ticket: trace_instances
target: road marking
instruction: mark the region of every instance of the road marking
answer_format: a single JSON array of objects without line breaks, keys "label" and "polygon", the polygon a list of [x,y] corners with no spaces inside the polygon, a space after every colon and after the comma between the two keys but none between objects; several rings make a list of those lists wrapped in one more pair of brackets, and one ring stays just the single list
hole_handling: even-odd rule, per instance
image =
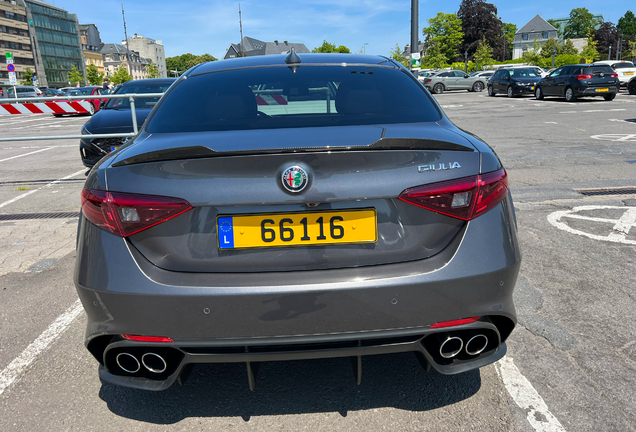
[{"label": "road marking", "polygon": [[52,149],[54,147],[48,147],[43,149],[42,149],[24,154],[19,155],[3,159],[0,159],[0,162],[2,162],[30,155],[34,154],[48,150]]},{"label": "road marking", "polygon": [[547,124],[559,124],[556,122],[544,122]]},{"label": "road marking", "polygon": [[624,111],[626,111],[626,109],[614,109],[602,110],[598,109],[597,110],[593,110],[573,111],[569,111],[559,112],[560,114],[564,114],[583,113],[588,113],[605,112]]},{"label": "road marking", "polygon": [[17,201],[36,192],[45,188],[49,188],[65,180],[73,177],[81,173],[85,173],[87,168],[83,168],[85,169],[80,170],[75,173],[69,175],[57,180],[51,182],[40,188],[36,189],[30,191],[13,198],[13,199],[0,203],[0,208],[4,207]]},{"label": "road marking", "polygon": [[526,418],[535,431],[544,432],[565,432],[564,428],[558,420],[550,411],[543,399],[528,380],[521,373],[514,363],[511,357],[505,356],[495,364],[496,371],[501,378],[507,391],[518,406],[527,413]]},{"label": "road marking", "polygon": [[[626,239],[629,232],[632,227],[636,227],[636,207],[604,206],[581,206],[575,207],[571,210],[552,212],[547,218],[550,224],[560,229],[573,234],[580,235],[597,240],[626,244],[636,245],[636,241]],[[571,227],[562,221],[563,218],[569,218],[611,224],[613,225],[612,230],[607,236],[598,235],[575,229]],[[624,211],[623,215],[617,220],[613,219],[583,216],[575,213],[583,211],[598,210],[600,209],[620,209]]]},{"label": "road marking", "polygon": [[58,145],[36,146],[32,146],[10,147],[0,147],[0,150],[4,150],[25,149],[31,149],[52,148],[63,148],[78,147],[76,146],[78,145],[75,144],[71,145]]},{"label": "road marking", "polygon": [[13,384],[19,381],[36,359],[64,332],[73,321],[83,310],[80,300],[78,299],[61,315],[16,358],[0,373],[0,395]]},{"label": "road marking", "polygon": [[623,142],[631,142],[636,141],[636,134],[604,134],[600,135],[594,135],[590,137],[593,139],[602,140],[606,141]]}]

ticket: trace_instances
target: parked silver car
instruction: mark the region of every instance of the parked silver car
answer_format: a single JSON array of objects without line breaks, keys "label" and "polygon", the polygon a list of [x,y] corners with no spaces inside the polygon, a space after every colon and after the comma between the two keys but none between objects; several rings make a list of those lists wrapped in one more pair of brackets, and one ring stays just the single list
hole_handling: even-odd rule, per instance
[{"label": "parked silver car", "polygon": [[36,86],[11,86],[6,88],[2,93],[5,98],[16,98],[16,92],[18,98],[22,98],[37,97],[42,96],[42,91]]},{"label": "parked silver car", "polygon": [[481,77],[472,77],[462,71],[456,70],[451,70],[449,71],[442,72],[432,77],[427,78],[424,80],[424,84],[432,93],[440,94],[447,90],[464,90],[481,92],[486,88],[487,78]]}]

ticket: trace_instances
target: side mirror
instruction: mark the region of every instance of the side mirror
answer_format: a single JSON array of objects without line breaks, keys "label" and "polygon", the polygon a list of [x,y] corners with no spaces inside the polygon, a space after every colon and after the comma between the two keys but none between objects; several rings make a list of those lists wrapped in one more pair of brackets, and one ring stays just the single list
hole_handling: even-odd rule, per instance
[{"label": "side mirror", "polygon": [[107,101],[105,100],[101,100],[99,104],[99,108],[100,110],[103,109],[103,108],[105,105]]}]

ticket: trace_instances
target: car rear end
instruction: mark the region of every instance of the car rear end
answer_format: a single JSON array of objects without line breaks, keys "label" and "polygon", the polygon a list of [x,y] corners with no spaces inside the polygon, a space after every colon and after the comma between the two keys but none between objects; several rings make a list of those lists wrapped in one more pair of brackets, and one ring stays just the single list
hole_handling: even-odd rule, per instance
[{"label": "car rear end", "polygon": [[573,74],[571,81],[577,97],[600,96],[611,98],[619,92],[619,82],[617,73],[613,70],[611,66],[603,64],[594,64],[582,66]]},{"label": "car rear end", "polygon": [[[251,389],[259,362],[324,357],[351,357],[359,383],[362,355],[413,351],[424,364],[448,375],[487,365],[505,355],[505,342],[516,322],[512,293],[521,260],[506,172],[490,148],[477,138],[459,130],[447,120],[433,99],[416,83],[416,79],[397,64],[370,56],[303,55],[304,63],[293,72],[275,59],[244,60],[192,69],[162,99],[135,142],[108,155],[91,172],[83,190],[75,282],[88,316],[87,347],[100,363],[100,376],[115,384],[151,390],[164,390],[198,363],[245,362]],[[246,68],[224,70],[235,64]]]}]

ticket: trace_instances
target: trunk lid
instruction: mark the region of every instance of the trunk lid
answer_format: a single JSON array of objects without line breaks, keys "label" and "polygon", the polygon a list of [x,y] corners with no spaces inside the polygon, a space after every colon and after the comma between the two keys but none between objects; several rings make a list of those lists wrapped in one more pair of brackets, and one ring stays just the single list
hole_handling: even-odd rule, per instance
[{"label": "trunk lid", "polygon": [[[426,210],[396,199],[402,191],[415,186],[479,174],[480,155],[464,136],[433,124],[421,125],[355,126],[329,128],[304,128],[301,141],[297,130],[242,131],[152,136],[124,150],[107,170],[108,190],[113,191],[178,197],[188,200],[195,208],[168,221],[128,237],[128,241],[152,263],[167,270],[191,272],[255,272],[308,270],[366,266],[427,258],[440,252],[463,227],[463,221]],[[326,212],[339,214],[364,209],[375,210],[377,224],[377,240],[365,243],[221,250],[217,218],[221,216],[299,214],[312,222]],[[308,186],[300,193],[290,193],[282,186],[282,173],[290,166],[301,166],[309,176]],[[192,143],[200,144],[198,150],[192,150]]]}]

